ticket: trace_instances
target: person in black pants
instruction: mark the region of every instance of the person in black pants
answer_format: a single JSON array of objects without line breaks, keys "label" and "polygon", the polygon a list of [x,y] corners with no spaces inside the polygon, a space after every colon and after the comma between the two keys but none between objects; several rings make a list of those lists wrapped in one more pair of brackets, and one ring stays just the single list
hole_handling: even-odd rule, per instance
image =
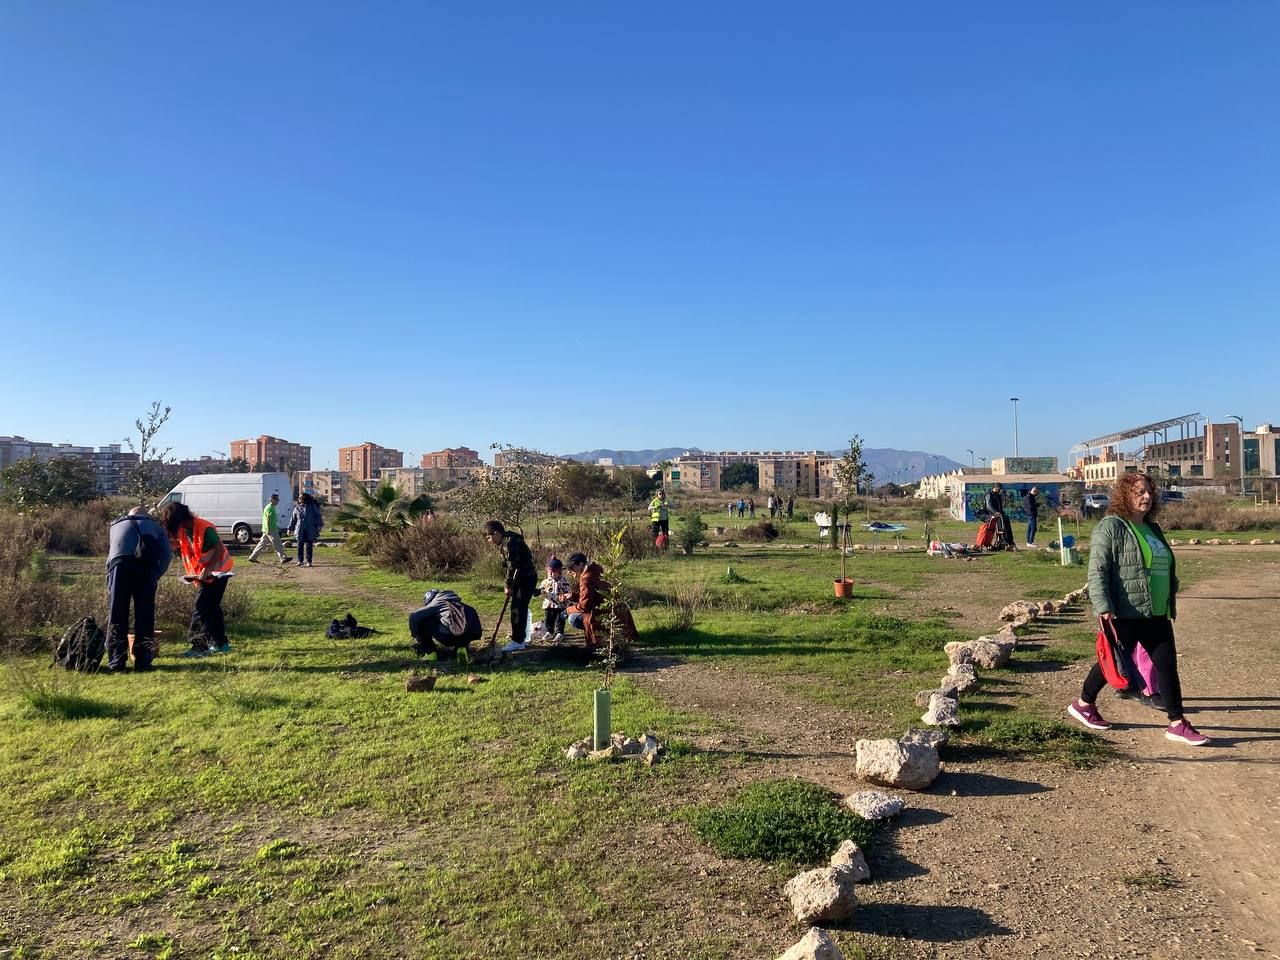
[{"label": "person in black pants", "polygon": [[1003,491],[1001,483],[994,483],[987,495],[985,505],[987,510],[994,516],[999,518],[1002,533],[1007,548],[1013,550],[1017,549],[1014,543],[1011,521],[1004,509],[1003,502]]},{"label": "person in black pants", "polygon": [[155,599],[158,582],[168,568],[172,554],[167,533],[141,506],[135,506],[130,513],[112,522],[107,566],[108,614],[107,637],[107,673],[121,673],[127,670],[129,613],[132,602],[134,619],[134,669],[138,672],[152,671],[156,648],[154,627],[155,619]]},{"label": "person in black pants", "polygon": [[526,649],[525,631],[529,614],[529,605],[536,592],[537,575],[531,552],[522,535],[506,530],[501,522],[495,519],[487,521],[484,526],[484,533],[489,542],[499,548],[504,563],[504,591],[509,598],[511,630],[511,640],[501,650],[507,653]]},{"label": "person in black pants", "polygon": [[1038,522],[1039,496],[1038,487],[1032,486],[1024,498],[1024,507],[1027,518],[1026,540],[1027,546],[1033,546]]}]

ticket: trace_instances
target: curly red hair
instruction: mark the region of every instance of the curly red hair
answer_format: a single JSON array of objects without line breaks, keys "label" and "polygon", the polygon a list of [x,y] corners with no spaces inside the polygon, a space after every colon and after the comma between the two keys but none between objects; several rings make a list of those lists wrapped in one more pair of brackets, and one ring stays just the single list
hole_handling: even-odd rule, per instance
[{"label": "curly red hair", "polygon": [[1153,520],[1159,511],[1160,500],[1155,483],[1147,474],[1139,472],[1122,474],[1113,485],[1107,514],[1125,517],[1139,512],[1136,495],[1139,484],[1146,483],[1151,491],[1152,497],[1151,506],[1143,520]]}]

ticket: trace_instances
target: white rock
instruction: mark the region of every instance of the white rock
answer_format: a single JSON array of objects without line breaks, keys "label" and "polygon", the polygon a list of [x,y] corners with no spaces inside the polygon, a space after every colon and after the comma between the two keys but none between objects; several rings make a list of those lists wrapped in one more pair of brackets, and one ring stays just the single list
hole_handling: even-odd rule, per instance
[{"label": "white rock", "polygon": [[960,726],[960,720],[958,712],[958,700],[943,697],[935,693],[931,698],[927,709],[920,719],[923,723],[935,726]]},{"label": "white rock", "polygon": [[1038,614],[1040,609],[1038,604],[1029,601],[1019,600],[1006,605],[1001,611],[1000,620],[1013,621],[1023,617],[1034,619]]},{"label": "white rock", "polygon": [[844,956],[837,945],[826,931],[819,928],[812,928],[802,939],[778,957],[777,960],[844,960]]},{"label": "white rock", "polygon": [[938,775],[940,766],[937,749],[921,744],[903,744],[895,740],[869,740],[863,739],[856,742],[856,774],[859,778],[878,785],[911,790],[922,790],[928,787]]},{"label": "white rock", "polygon": [[867,882],[871,876],[870,871],[863,852],[853,840],[845,840],[832,856],[829,862],[830,867],[851,871],[854,883]]},{"label": "white rock", "polygon": [[944,649],[948,657],[949,662],[953,665],[962,664],[968,664],[973,662],[973,655],[968,642],[953,641],[945,644]]},{"label": "white rock", "polygon": [[865,790],[852,793],[844,799],[844,804],[855,814],[866,820],[872,821],[886,819],[896,816],[903,810],[905,803],[902,798],[876,790]]},{"label": "white rock", "polygon": [[899,739],[899,743],[917,743],[938,748],[947,743],[950,736],[946,729],[930,728],[913,728],[908,729]]},{"label": "white rock", "polygon": [[784,894],[789,897],[795,917],[799,922],[807,924],[844,921],[851,916],[856,906],[852,873],[845,869],[826,867],[799,873],[784,886]]}]

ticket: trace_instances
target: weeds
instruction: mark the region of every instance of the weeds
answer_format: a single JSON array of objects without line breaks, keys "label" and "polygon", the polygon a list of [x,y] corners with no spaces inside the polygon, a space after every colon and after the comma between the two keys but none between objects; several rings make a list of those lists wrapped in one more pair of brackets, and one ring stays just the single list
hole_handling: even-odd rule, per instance
[{"label": "weeds", "polygon": [[667,615],[662,627],[665,632],[673,634],[685,633],[693,629],[701,612],[707,607],[709,597],[706,581],[692,580],[678,583],[667,604]]},{"label": "weeds", "polygon": [[406,527],[368,536],[367,552],[374,566],[402,573],[416,580],[442,580],[456,578],[470,571],[481,553],[481,542],[475,534],[467,532],[455,521],[439,518],[430,522],[418,522]]},{"label": "weeds", "polygon": [[126,716],[133,712],[131,707],[100,700],[88,696],[83,692],[88,682],[86,675],[70,671],[38,670],[26,662],[11,657],[4,663],[4,683],[22,711],[29,717],[51,720],[76,720]]},{"label": "weeds", "polygon": [[1105,761],[1111,755],[1105,743],[1091,734],[1061,721],[1028,716],[999,716],[985,725],[976,735],[979,741],[1006,752],[1056,761],[1081,769],[1092,768]]},{"label": "weeds", "polygon": [[1182,885],[1181,881],[1167,871],[1161,870],[1145,870],[1122,876],[1121,881],[1128,886],[1148,890],[1168,890],[1177,888]]}]

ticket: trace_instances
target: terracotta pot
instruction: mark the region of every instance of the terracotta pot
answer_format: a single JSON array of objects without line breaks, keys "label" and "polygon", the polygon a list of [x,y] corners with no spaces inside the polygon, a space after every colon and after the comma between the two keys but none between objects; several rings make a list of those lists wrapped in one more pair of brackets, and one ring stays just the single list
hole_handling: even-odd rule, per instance
[{"label": "terracotta pot", "polygon": [[849,598],[852,594],[853,580],[849,578],[838,578],[833,581],[834,589],[834,594],[836,598]]}]

